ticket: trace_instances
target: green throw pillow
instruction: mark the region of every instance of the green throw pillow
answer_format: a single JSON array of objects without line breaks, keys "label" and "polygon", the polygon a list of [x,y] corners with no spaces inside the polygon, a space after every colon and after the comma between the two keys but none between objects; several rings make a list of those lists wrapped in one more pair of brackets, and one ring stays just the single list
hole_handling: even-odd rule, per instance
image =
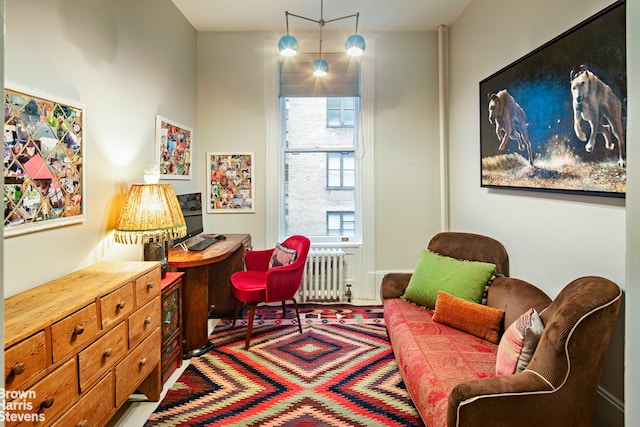
[{"label": "green throw pillow", "polygon": [[449,257],[442,256],[424,249],[421,254],[413,274],[402,298],[422,306],[434,309],[438,290],[444,291],[459,298],[472,302],[481,303],[485,287],[495,271],[496,265],[489,263],[474,261],[462,261]]}]

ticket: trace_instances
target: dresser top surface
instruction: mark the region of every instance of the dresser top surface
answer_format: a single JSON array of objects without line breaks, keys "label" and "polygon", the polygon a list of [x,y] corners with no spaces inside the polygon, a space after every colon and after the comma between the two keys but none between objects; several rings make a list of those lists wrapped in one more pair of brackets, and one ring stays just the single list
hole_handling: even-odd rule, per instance
[{"label": "dresser top surface", "polygon": [[61,277],[15,295],[4,300],[4,318],[5,348],[12,345],[89,304],[109,293],[145,274],[159,268],[159,262],[133,261],[103,261]]}]

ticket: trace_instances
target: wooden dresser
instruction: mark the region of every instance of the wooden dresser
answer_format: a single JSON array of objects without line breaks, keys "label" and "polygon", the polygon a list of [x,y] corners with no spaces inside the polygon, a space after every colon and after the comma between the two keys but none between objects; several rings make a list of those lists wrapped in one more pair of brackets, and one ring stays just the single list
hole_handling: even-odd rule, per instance
[{"label": "wooden dresser", "polygon": [[27,425],[84,426],[103,426],[136,389],[151,400],[158,401],[162,388],[160,363],[161,347],[161,306],[160,263],[141,262],[101,262],[6,299],[5,304],[5,386],[8,396],[5,402],[5,422],[7,426]]}]

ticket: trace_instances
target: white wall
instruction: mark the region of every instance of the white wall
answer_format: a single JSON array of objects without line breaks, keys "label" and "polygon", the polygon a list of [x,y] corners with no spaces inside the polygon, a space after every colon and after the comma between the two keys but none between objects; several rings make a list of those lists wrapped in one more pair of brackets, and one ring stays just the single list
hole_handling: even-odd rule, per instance
[{"label": "white wall", "polygon": [[[473,0],[450,29],[451,50],[450,101],[450,171],[451,229],[484,233],[495,237],[504,243],[510,255],[511,275],[534,283],[553,297],[570,281],[581,276],[592,274],[609,277],[626,290],[631,285],[626,271],[627,222],[632,222],[630,213],[625,210],[625,200],[604,198],[516,191],[502,191],[480,188],[478,84],[482,80],[611,4],[611,0],[542,0],[534,2],[495,0]],[[610,395],[613,411],[624,401],[623,380],[624,315],[618,322],[605,367],[605,378],[601,384]],[[640,195],[632,180],[634,164],[632,142],[628,147],[628,178],[627,201],[629,205]],[[633,141],[633,111],[629,102],[627,141]],[[632,87],[633,71],[628,68],[629,88]],[[627,35],[628,49],[632,44],[632,35]],[[633,405],[626,404],[626,408],[633,410]]]},{"label": "white wall", "polygon": [[[374,79],[370,92],[362,95],[374,98],[375,140],[364,138],[365,156],[375,151],[375,188],[374,192],[375,208],[364,211],[365,221],[374,221],[375,237],[375,266],[376,270],[395,269],[413,269],[419,253],[430,237],[439,230],[439,175],[437,89],[437,37],[434,33],[402,33],[364,34],[370,44],[375,46],[375,52],[367,51],[367,60],[373,60]],[[267,156],[267,135],[271,125],[265,122],[274,118],[265,111],[265,92],[272,93],[264,80],[264,57],[277,59],[276,43],[281,33],[214,32],[198,34],[198,139],[203,151],[235,150],[254,151],[256,156],[256,214],[205,215],[205,229],[214,232],[250,232],[255,248],[263,248],[273,244],[268,237],[276,226],[268,212],[275,208],[275,197],[266,198],[274,192],[266,186],[269,166],[265,164]],[[356,283],[353,291],[356,298],[377,298],[378,293],[368,288],[359,294]],[[207,191],[203,180],[200,190]],[[332,34],[325,34],[324,39],[330,39]],[[373,241],[365,241],[364,245],[372,245]]]},{"label": "white wall", "polygon": [[366,214],[375,215],[376,269],[381,271],[405,269],[413,270],[420,252],[434,234],[440,231],[440,202],[438,104],[438,59],[437,32],[423,33],[392,33],[378,36],[376,50],[375,118],[376,122],[375,211]]},{"label": "white wall", "polygon": [[[157,113],[194,128],[193,180],[172,182],[177,192],[206,191],[205,152],[220,150],[244,150],[256,152],[256,214],[205,215],[206,231],[251,232],[256,247],[266,247],[266,193],[265,183],[264,39],[277,40],[280,34],[244,33],[196,33],[171,2],[113,0],[109,1],[89,0],[7,0],[6,10],[6,79],[87,105],[86,223],[5,239],[5,291],[8,296],[102,259],[140,259],[140,247],[114,244],[111,235],[129,184],[141,181],[143,164],[153,162],[154,118]],[[365,212],[368,221],[375,221],[377,269],[413,269],[419,251],[439,228],[438,194],[437,107],[437,50],[435,33],[393,33],[367,36],[377,47],[374,60],[376,80],[372,85],[375,102],[375,151],[380,153],[375,163],[376,209]]]},{"label": "white wall", "polygon": [[[591,1],[580,0],[523,2],[512,2],[497,0],[484,0],[471,2],[451,29],[450,173],[451,228],[455,230],[474,231],[494,236],[505,245],[510,254],[511,275],[530,281],[540,287],[553,297],[571,280],[584,275],[593,274],[605,276],[624,286],[625,279],[625,215],[624,200],[616,199],[515,191],[502,191],[480,188],[478,85],[480,81],[577,24],[610,4],[611,0]],[[527,19],[511,19],[514,15]]]},{"label": "white wall", "polygon": [[[154,161],[155,114],[159,114],[195,128],[196,122],[196,32],[170,1],[144,0],[7,0],[6,5],[6,29],[4,58],[6,79],[57,96],[78,101],[87,106],[85,176],[87,221],[81,224],[4,239],[4,296],[9,296],[105,258],[118,259],[141,259],[141,247],[113,244],[112,233],[129,184],[142,181],[144,165]],[[193,184],[189,181],[173,181],[176,191],[186,190]],[[193,172],[203,174],[204,165],[196,164]],[[201,152],[196,147],[194,155],[199,158]]]},{"label": "white wall", "polygon": [[[206,152],[225,151],[254,152],[255,174],[254,186],[255,196],[255,213],[231,214],[205,214],[204,223],[205,231],[215,233],[251,233],[253,246],[260,249],[265,248],[265,203],[266,199],[265,172],[265,142],[264,79],[263,40],[266,36],[261,33],[230,32],[223,33],[198,33],[198,139],[202,155],[195,159],[204,165],[206,161]],[[202,179],[197,182],[198,190],[206,194],[206,180]]]},{"label": "white wall", "polygon": [[[640,164],[640,147],[637,143],[640,139],[640,25],[640,1],[630,0],[627,3],[627,56],[628,78],[628,115],[631,119],[627,123],[627,140],[637,142],[628,146],[627,151],[627,160],[634,167],[628,168],[627,221],[626,242],[620,242],[627,247],[626,268],[626,325],[640,325],[640,310],[636,309],[640,301],[640,168],[636,166]],[[640,328],[630,326],[626,329],[625,376],[625,398],[627,403],[625,411],[625,425],[630,426],[640,425],[640,408],[638,404],[640,393],[640,370],[637,363],[640,358]]]}]

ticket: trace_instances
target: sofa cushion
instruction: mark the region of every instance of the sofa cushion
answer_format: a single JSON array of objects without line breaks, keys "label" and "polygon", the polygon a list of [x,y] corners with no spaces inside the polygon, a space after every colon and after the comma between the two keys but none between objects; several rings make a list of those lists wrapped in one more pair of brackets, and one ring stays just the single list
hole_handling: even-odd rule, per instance
[{"label": "sofa cushion", "polygon": [[498,345],[451,327],[432,321],[433,311],[398,298],[384,299],[384,316],[391,344],[405,385],[426,426],[447,426],[447,417],[448,397],[452,389],[460,383],[477,379],[495,376],[495,359]]},{"label": "sofa cushion", "polygon": [[467,301],[456,297],[444,291],[438,291],[434,314],[433,315],[433,321],[444,324],[469,333],[473,335],[487,340],[493,343],[498,344],[500,340],[500,332],[504,316],[504,310],[498,309]]},{"label": "sofa cushion", "polygon": [[499,345],[496,360],[496,375],[510,375],[525,369],[532,357],[544,329],[543,323],[535,309],[531,308],[510,325],[505,331]]},{"label": "sofa cushion", "polygon": [[271,258],[269,262],[268,268],[270,268],[289,265],[295,261],[297,255],[297,251],[293,249],[288,248],[281,244],[277,243],[273,251]]},{"label": "sofa cushion", "polygon": [[420,256],[416,267],[402,298],[420,305],[434,309],[438,291],[441,290],[462,299],[481,304],[486,285],[493,276],[496,268],[494,264],[476,261],[463,261],[453,258],[439,255],[424,249]]}]

